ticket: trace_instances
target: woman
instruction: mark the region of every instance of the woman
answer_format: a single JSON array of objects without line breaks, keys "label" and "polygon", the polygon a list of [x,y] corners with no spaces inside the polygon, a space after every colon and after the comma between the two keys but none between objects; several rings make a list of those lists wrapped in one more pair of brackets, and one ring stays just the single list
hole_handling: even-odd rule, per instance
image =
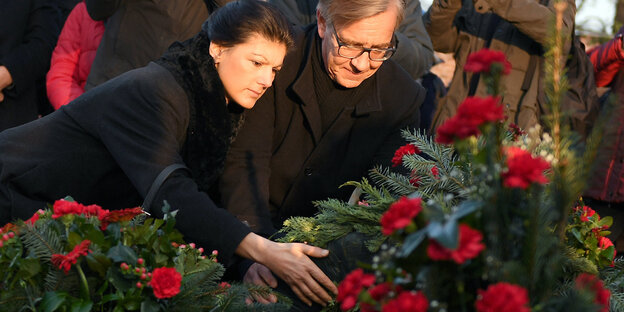
[{"label": "woman", "polygon": [[205,192],[211,187],[220,172],[227,149],[242,121],[241,114],[244,108],[249,109],[271,84],[292,41],[286,20],[270,4],[255,0],[242,0],[229,4],[215,12],[204,25],[200,33],[186,42],[174,44],[162,58],[142,68],[131,71],[93,89],[46,117],[16,128],[0,133],[0,225],[16,218],[26,219],[47,203],[71,194],[76,201],[87,204],[98,204],[107,209],[118,209],[143,204],[143,209],[159,217],[164,200],[177,211],[176,224],[187,240],[219,250],[220,260],[227,264],[234,253],[266,265],[283,278],[304,301],[312,300],[322,303],[331,299],[323,287],[336,293],[335,285],[304,255],[325,256],[328,251],[299,244],[277,244],[250,232],[249,228],[215,205]]}]

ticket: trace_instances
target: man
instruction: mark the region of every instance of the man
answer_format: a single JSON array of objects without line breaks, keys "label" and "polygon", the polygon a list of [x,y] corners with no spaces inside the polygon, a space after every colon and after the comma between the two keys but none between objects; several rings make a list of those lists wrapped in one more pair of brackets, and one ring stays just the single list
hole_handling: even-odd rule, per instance
[{"label": "man", "polygon": [[[411,75],[413,79],[420,79],[423,75],[427,73],[433,64],[434,58],[432,43],[427,33],[422,20],[422,8],[419,0],[405,0],[404,16],[395,33],[397,38],[400,43],[391,59],[396,62]],[[316,8],[318,4],[319,0],[268,0],[280,9],[293,24],[304,26],[312,23],[316,23]]]},{"label": "man", "polygon": [[[273,85],[246,116],[246,122],[230,149],[220,183],[222,202],[227,209],[261,235],[269,236],[275,233],[285,219],[294,216],[311,216],[317,211],[311,201],[332,198],[347,199],[352,190],[338,187],[345,182],[360,179],[377,164],[389,165],[393,154],[404,142],[400,135],[400,130],[417,128],[419,124],[419,109],[425,93],[423,88],[393,61],[389,60],[395,50],[396,41],[393,34],[403,17],[403,0],[320,0],[317,12],[317,23],[309,26],[295,36],[295,49],[286,56],[282,70],[276,78]],[[275,280],[267,269],[255,263],[244,277],[246,281],[275,285]]]},{"label": "man", "polygon": [[202,24],[214,8],[228,2],[224,0],[206,1],[200,0],[166,1],[138,0],[133,1],[109,0],[86,0],[87,11],[93,20],[106,22],[106,29],[98,49],[85,85],[85,91],[101,84],[127,71],[147,65],[150,61],[158,59],[174,41],[183,41],[190,38],[199,32]]}]

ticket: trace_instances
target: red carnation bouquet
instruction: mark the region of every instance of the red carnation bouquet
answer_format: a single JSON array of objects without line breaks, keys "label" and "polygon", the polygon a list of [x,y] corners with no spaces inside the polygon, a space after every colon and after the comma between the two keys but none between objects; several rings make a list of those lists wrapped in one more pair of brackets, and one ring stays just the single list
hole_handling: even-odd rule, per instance
[{"label": "red carnation bouquet", "polygon": [[[67,198],[57,201],[47,209],[38,211],[28,220],[6,224],[0,230],[0,311],[14,311],[26,309],[40,311],[167,311],[172,309],[195,310],[200,306],[206,309],[217,309],[221,311],[237,311],[239,306],[246,306],[244,299],[252,292],[267,294],[269,290],[260,288],[249,290],[246,286],[236,285],[226,288],[219,284],[219,279],[225,270],[217,260],[217,251],[208,252],[192,243],[185,244],[180,233],[175,228],[175,211],[169,212],[168,204],[163,208],[164,219],[147,218],[147,214],[139,207],[117,210],[108,210],[96,205],[84,205]],[[270,308],[285,308],[284,302]],[[229,302],[226,306],[220,307],[221,302]]]}]

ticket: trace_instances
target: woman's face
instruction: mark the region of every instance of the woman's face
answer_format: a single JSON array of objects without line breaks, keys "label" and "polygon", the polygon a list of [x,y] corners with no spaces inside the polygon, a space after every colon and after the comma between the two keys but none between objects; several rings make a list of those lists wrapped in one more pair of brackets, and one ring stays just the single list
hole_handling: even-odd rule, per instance
[{"label": "woman's face", "polygon": [[233,101],[245,108],[249,109],[253,107],[257,101],[271,85],[277,72],[281,69],[282,64],[286,51],[286,45],[282,43],[267,40],[263,36],[256,34],[243,43],[230,47],[224,47],[214,43],[210,43],[210,53],[215,61],[217,71],[225,89],[226,95],[226,101]]}]

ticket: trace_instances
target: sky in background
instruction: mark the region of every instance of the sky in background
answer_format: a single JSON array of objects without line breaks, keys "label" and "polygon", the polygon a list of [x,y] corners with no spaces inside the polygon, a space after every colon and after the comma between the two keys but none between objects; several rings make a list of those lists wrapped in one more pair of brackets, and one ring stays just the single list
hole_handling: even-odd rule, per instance
[{"label": "sky in background", "polygon": [[[615,13],[615,0],[585,0],[585,3],[579,12],[577,12],[576,21],[577,25],[583,25],[583,28],[589,30],[597,32],[607,32],[607,34],[611,34],[611,26]],[[431,4],[433,0],[421,0],[422,10],[426,10]],[[577,5],[581,2],[577,0]]]}]

